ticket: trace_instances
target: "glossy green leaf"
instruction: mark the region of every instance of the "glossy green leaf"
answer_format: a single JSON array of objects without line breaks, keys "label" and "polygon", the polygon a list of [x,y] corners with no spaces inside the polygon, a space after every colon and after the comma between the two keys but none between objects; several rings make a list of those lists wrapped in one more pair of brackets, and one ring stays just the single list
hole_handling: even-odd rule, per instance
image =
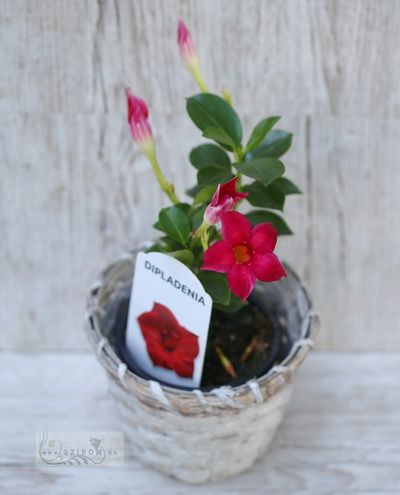
[{"label": "glossy green leaf", "polygon": [[184,213],[187,215],[189,212],[191,207],[192,206],[187,203],[179,203],[175,205],[174,206],[178,208]]},{"label": "glossy green leaf", "polygon": [[220,168],[224,170],[229,170],[231,166],[229,157],[223,149],[216,145],[207,143],[208,144],[203,144],[192,149],[189,156],[189,159],[193,166],[199,170],[203,168],[208,167]]},{"label": "glossy green leaf", "polygon": [[181,249],[181,244],[167,235],[160,237],[160,241],[163,243],[162,247],[162,251],[165,252],[170,252]]},{"label": "glossy green leaf", "polygon": [[254,206],[275,209],[279,210],[283,210],[285,201],[285,195],[280,188],[275,185],[276,181],[275,181],[266,187],[260,182],[257,181],[253,183],[245,186],[241,189],[249,194],[246,198],[247,201]]},{"label": "glossy green leaf", "polygon": [[162,252],[162,250],[161,246],[157,243],[154,244],[145,250],[146,253],[155,252]]},{"label": "glossy green leaf", "polygon": [[155,229],[163,232],[164,232],[163,228],[159,221],[158,221],[156,222],[151,226]]},{"label": "glossy green leaf", "polygon": [[217,127],[208,127],[202,132],[203,137],[207,138],[212,139],[217,142],[222,144],[231,146],[235,146],[235,144],[228,134],[223,130]]},{"label": "glossy green leaf", "polygon": [[191,231],[191,226],[189,220],[184,212],[180,208],[176,206],[165,208],[160,211],[158,221],[164,232],[174,240],[178,242],[183,245],[186,245]]},{"label": "glossy green leaf", "polygon": [[194,198],[199,191],[204,188],[204,185],[201,185],[197,184],[192,187],[188,189],[185,191],[188,196]]},{"label": "glossy green leaf", "polygon": [[214,185],[208,185],[210,186],[206,186],[198,192],[194,198],[193,203],[194,204],[209,203],[214,194],[216,190],[216,186]]},{"label": "glossy green leaf", "polygon": [[263,210],[253,210],[245,215],[254,226],[260,223],[269,222],[273,224],[277,231],[279,235],[290,235],[293,233],[281,216],[278,215],[272,212],[267,211]]},{"label": "glossy green leaf", "polygon": [[187,111],[194,124],[203,132],[208,128],[214,128],[219,130],[223,135],[228,137],[234,146],[240,146],[242,138],[242,126],[239,117],[233,108],[222,98],[216,95],[208,93],[201,93],[187,99]]},{"label": "glossy green leaf", "polygon": [[193,253],[188,249],[184,249],[182,250],[178,250],[170,252],[168,252],[168,255],[173,257],[188,266],[192,266],[194,259]]},{"label": "glossy green leaf", "polygon": [[274,117],[269,117],[262,120],[256,125],[251,134],[246,147],[246,152],[251,150],[256,147],[260,145],[275,124],[280,120],[280,116],[272,116]]},{"label": "glossy green leaf", "polygon": [[285,195],[298,194],[302,194],[302,191],[291,181],[285,177],[282,177],[278,179],[272,183],[277,186]]},{"label": "glossy green leaf", "polygon": [[203,286],[205,290],[212,298],[214,302],[225,305],[229,304],[231,299],[231,292],[229,288],[226,276],[223,274],[210,271],[200,271],[198,277]]},{"label": "glossy green leaf", "polygon": [[206,204],[204,204],[196,210],[192,215],[191,217],[192,227],[193,229],[197,229],[201,224],[203,220]]},{"label": "glossy green leaf", "polygon": [[265,157],[251,160],[238,164],[234,164],[235,168],[241,173],[245,175],[253,178],[259,181],[266,186],[275,180],[283,175],[285,168],[282,162],[275,158],[263,158]]},{"label": "glossy green leaf", "polygon": [[210,167],[205,167],[198,171],[197,177],[199,184],[206,185],[217,185],[228,181],[233,178],[232,172],[218,168]]},{"label": "glossy green leaf", "polygon": [[229,303],[230,304],[225,305],[217,303],[213,303],[213,308],[229,313],[235,313],[246,305],[248,304],[247,301],[244,302],[239,298],[233,294],[231,294],[231,299]]},{"label": "glossy green leaf", "polygon": [[282,130],[271,130],[266,138],[262,144],[256,148],[253,149],[248,155],[249,159],[252,159],[262,157],[271,157],[278,158],[282,156],[290,148],[292,141],[292,134]]}]

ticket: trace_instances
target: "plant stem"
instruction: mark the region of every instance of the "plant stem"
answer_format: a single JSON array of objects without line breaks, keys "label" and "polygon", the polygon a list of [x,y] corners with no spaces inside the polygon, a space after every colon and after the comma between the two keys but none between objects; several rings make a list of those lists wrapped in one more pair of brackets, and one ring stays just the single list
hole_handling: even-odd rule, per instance
[{"label": "plant stem", "polygon": [[193,75],[197,84],[198,84],[199,88],[201,91],[202,92],[208,92],[208,89],[206,84],[200,72],[198,70],[198,72],[196,71]]},{"label": "plant stem", "polygon": [[165,177],[158,164],[155,152],[154,153],[148,154],[147,157],[157,178],[159,184],[161,188],[167,195],[171,201],[175,205],[181,202],[176,195],[173,184],[168,182]]},{"label": "plant stem", "polygon": [[202,246],[203,251],[205,251],[208,249],[208,245],[209,235],[208,230],[210,226],[205,222],[203,221],[199,228],[194,232],[194,237],[196,238],[200,238],[200,239]]},{"label": "plant stem", "polygon": [[[233,150],[234,156],[237,164],[238,163],[242,163],[244,160],[244,156],[245,156],[241,147]],[[236,175],[237,177],[237,183],[240,189],[242,182],[242,174],[239,172],[238,171]]]},{"label": "plant stem", "polygon": [[197,84],[201,92],[208,92],[208,89],[202,75],[199,63],[196,57],[192,62],[187,65],[188,68],[193,78]]},{"label": "plant stem", "polygon": [[238,147],[233,150],[234,156],[237,163],[241,163],[243,161],[244,155],[242,147]]}]

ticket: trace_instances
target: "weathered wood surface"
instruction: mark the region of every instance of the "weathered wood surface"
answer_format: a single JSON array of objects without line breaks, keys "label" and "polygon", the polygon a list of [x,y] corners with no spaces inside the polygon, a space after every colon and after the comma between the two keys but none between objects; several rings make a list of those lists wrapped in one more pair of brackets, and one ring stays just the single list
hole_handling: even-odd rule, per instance
[{"label": "weathered wood surface", "polygon": [[[231,480],[207,486],[190,487],[190,493],[202,495],[257,493],[304,495],[329,495],[333,494],[382,495],[400,493],[400,448],[399,444],[400,414],[398,406],[400,399],[398,372],[400,365],[400,353],[341,353],[317,352],[310,355],[300,372],[289,409],[268,454],[250,471]],[[54,495],[76,492],[88,494],[117,493],[180,495],[188,494],[188,486],[166,478],[143,466],[128,455],[124,465],[119,467],[71,468],[36,467],[34,463],[35,430],[77,430],[81,431],[120,430],[111,402],[107,394],[105,375],[93,356],[85,354],[25,354],[3,353],[0,357],[2,376],[0,387],[2,406],[0,410],[0,492],[4,495],[33,495],[47,493]]]},{"label": "weathered wood surface", "polygon": [[160,206],[165,203],[144,160],[135,152],[125,121],[124,85],[129,84],[149,101],[160,157],[168,177],[174,180],[181,195],[194,176],[186,159],[190,147],[199,142],[199,134],[184,113],[184,98],[196,90],[179,60],[175,38],[176,18],[183,17],[190,26],[197,43],[207,80],[214,91],[225,85],[231,89],[240,112],[249,126],[267,113],[284,115],[282,126],[295,132],[295,142],[287,161],[289,177],[296,179],[306,194],[300,198],[289,198],[287,217],[297,236],[281,241],[280,250],[308,284],[323,318],[318,346],[327,349],[400,349],[400,313],[396,299],[400,276],[400,207],[398,161],[400,150],[400,3],[396,0],[287,0],[283,1],[231,0],[126,0],[82,2],[78,0],[1,0],[0,17],[0,174],[0,347],[7,349],[78,349],[86,346],[81,323],[86,289],[95,274],[119,253],[155,233],[150,227]]}]

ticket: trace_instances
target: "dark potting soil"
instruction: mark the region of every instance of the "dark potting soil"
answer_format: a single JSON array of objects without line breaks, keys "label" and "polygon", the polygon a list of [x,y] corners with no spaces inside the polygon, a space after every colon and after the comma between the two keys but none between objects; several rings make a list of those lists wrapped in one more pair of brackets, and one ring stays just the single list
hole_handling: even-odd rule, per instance
[{"label": "dark potting soil", "polygon": [[201,385],[205,389],[226,385],[236,386],[262,374],[266,373],[273,365],[279,350],[280,337],[278,333],[279,329],[273,323],[270,318],[253,303],[250,303],[236,313],[227,313],[213,309],[212,314]]},{"label": "dark potting soil", "polygon": [[[261,376],[269,370],[280,358],[285,346],[285,340],[281,326],[277,323],[266,313],[261,310],[255,303],[250,303],[235,313],[228,313],[213,309],[211,320],[202,377],[201,389],[206,390],[225,385],[237,386],[255,377]],[[147,378],[135,365],[126,351],[125,336],[129,304],[129,300],[122,300],[118,306],[117,317],[109,336],[110,341],[115,347],[121,358],[133,372]]]}]

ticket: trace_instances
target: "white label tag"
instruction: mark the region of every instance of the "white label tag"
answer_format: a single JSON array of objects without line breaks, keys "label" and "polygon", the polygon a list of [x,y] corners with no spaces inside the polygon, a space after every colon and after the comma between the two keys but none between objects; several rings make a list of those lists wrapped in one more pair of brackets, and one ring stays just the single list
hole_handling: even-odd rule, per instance
[{"label": "white label tag", "polygon": [[212,299],[205,291],[200,281],[183,263],[163,253],[141,253],[137,257],[131,295],[126,336],[126,346],[131,357],[138,368],[152,378],[173,385],[195,388],[200,386],[212,305]]}]

